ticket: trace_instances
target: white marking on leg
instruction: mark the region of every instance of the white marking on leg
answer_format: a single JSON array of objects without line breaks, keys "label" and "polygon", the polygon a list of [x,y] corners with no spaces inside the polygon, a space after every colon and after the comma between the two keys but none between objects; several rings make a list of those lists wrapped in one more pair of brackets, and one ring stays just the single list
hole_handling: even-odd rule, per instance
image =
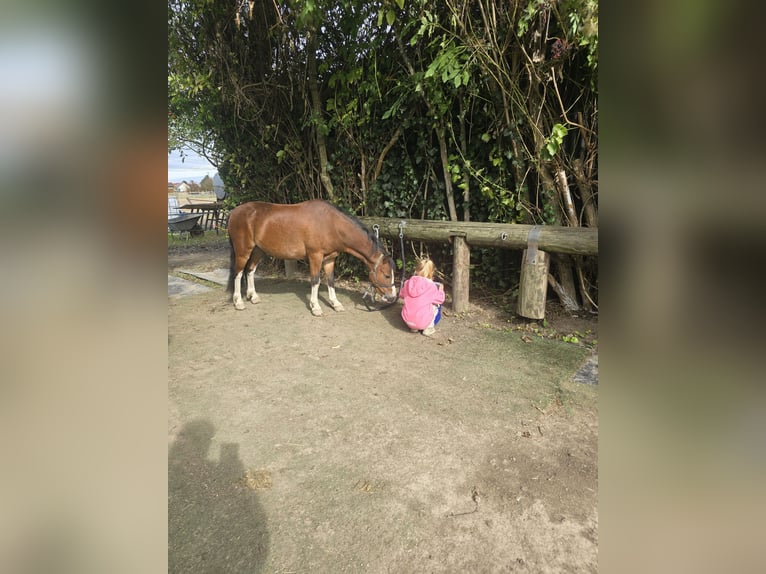
[{"label": "white marking on leg", "polygon": [[334,310],[339,312],[345,310],[341,302],[337,299],[336,294],[334,287],[330,287],[328,284],[328,296],[331,304]]},{"label": "white marking on leg", "polygon": [[260,297],[257,295],[254,284],[255,268],[247,274],[247,283],[246,300],[250,300],[254,304],[260,303]]},{"label": "white marking on leg", "polygon": [[242,300],[241,291],[241,279],[244,271],[241,271],[235,275],[234,284],[233,301],[234,305],[237,310],[244,310],[245,306]]},{"label": "white marking on leg", "polygon": [[318,298],[319,282],[312,284],[311,290],[310,305],[311,311],[314,316],[322,316],[322,310],[318,302]]}]

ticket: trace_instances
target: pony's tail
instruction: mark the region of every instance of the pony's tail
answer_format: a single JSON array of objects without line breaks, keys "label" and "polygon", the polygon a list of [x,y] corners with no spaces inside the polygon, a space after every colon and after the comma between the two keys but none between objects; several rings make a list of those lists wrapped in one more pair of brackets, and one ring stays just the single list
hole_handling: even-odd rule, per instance
[{"label": "pony's tail", "polygon": [[226,289],[228,293],[234,293],[235,268],[235,251],[232,239],[229,235],[230,253],[230,259],[229,276]]}]

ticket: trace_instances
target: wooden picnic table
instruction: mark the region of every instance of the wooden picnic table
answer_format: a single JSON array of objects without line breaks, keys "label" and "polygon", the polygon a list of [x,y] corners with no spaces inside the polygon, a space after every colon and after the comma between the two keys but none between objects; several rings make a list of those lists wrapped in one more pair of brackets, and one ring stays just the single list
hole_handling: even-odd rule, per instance
[{"label": "wooden picnic table", "polygon": [[203,213],[202,224],[203,228],[209,230],[215,229],[217,234],[221,228],[226,229],[228,222],[228,211],[225,206],[223,201],[214,201],[216,202],[196,203],[190,203],[185,205],[179,206],[179,210],[184,210],[190,213]]}]

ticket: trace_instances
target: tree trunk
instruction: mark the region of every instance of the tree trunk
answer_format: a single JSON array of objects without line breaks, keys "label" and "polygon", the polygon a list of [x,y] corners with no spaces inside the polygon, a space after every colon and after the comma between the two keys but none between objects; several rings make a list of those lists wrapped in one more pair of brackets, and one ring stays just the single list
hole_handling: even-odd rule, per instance
[{"label": "tree trunk", "polygon": [[584,216],[585,224],[589,227],[598,227],[598,216],[591,185],[584,172],[582,159],[576,159],[573,163],[573,173],[584,207]]},{"label": "tree trunk", "polygon": [[378,159],[376,167],[373,178],[371,184],[375,182],[379,176],[382,169],[383,163],[385,158],[387,154],[393,147],[401,134],[401,129],[402,128],[398,127],[387,144],[382,151]]},{"label": "tree trunk", "polygon": [[[514,175],[515,188],[520,198],[524,185],[525,177],[524,175],[526,171],[522,168],[526,161],[520,152],[515,136],[512,131],[509,136],[510,138],[514,160],[512,163],[512,167]],[[525,198],[530,204],[534,203],[531,196],[529,187],[527,185],[527,192]],[[531,222],[529,215],[525,210],[522,221]]]},{"label": "tree trunk", "polygon": [[[555,259],[558,282],[554,288],[562,304],[567,311],[579,310],[579,306],[576,296],[577,290],[574,278],[571,262],[568,258],[557,257]],[[563,225],[563,220],[562,213],[557,198],[555,182],[550,170],[553,165],[549,162],[542,162],[540,165],[539,173],[543,182],[543,188],[546,196],[546,200],[552,202],[554,209],[554,218],[557,225]]]},{"label": "tree trunk", "polygon": [[549,273],[548,276],[548,281],[551,286],[558,296],[565,310],[572,312],[579,311],[579,306],[576,300],[572,299],[571,295],[557,282],[553,275]]},{"label": "tree trunk", "polygon": [[[449,162],[446,144],[445,128],[442,120],[436,130],[438,139],[445,186],[445,192],[448,206],[450,221],[458,221],[452,186],[451,174],[449,168]],[[431,109],[430,104],[428,109]]]},{"label": "tree trunk", "polygon": [[[463,221],[470,221],[470,175],[468,167],[464,167],[463,172]],[[462,98],[460,100],[460,115],[459,119],[460,125],[460,144],[462,157],[466,162],[467,154],[467,138],[465,122],[465,107]]]},{"label": "tree trunk", "polygon": [[[457,221],[457,216],[452,187],[451,175],[449,171],[449,165],[444,124],[444,120],[441,119],[439,125],[435,130],[439,144],[441,161],[444,175],[445,190],[448,206],[449,215],[451,221]],[[399,50],[411,77],[415,75],[415,71],[406,53],[399,34],[396,34],[396,39]],[[421,91],[430,117],[438,117],[432,105]]]},{"label": "tree trunk", "polygon": [[309,90],[311,98],[311,104],[315,121],[313,122],[315,133],[320,165],[320,180],[327,193],[328,198],[331,202],[335,202],[335,194],[333,185],[327,169],[328,159],[326,146],[325,125],[323,118],[323,107],[320,94],[318,82],[318,73],[316,53],[316,39],[314,33],[310,32],[308,35],[307,67]]},{"label": "tree trunk", "polygon": [[359,175],[360,179],[361,199],[362,214],[367,214],[367,179],[366,156],[364,152],[359,145],[360,151],[360,163],[361,161],[360,170],[361,170]]},{"label": "tree trunk", "polygon": [[574,204],[567,180],[566,172],[559,165],[556,170],[556,180],[566,216],[570,227],[579,227],[579,223],[577,215],[574,208]]},{"label": "tree trunk", "polygon": [[[565,171],[559,166],[556,176],[556,179],[568,219],[571,227],[580,227],[579,219],[575,211],[573,202]],[[592,302],[588,293],[586,284],[582,269],[582,259],[579,257],[574,257],[574,265],[580,288],[580,292],[583,305],[588,311],[592,311],[593,307]]]},{"label": "tree trunk", "polygon": [[580,309],[577,299],[577,291],[571,258],[564,256],[559,256],[554,259],[556,272],[559,282],[559,290],[554,289],[559,297],[560,301],[567,311],[576,311]]}]

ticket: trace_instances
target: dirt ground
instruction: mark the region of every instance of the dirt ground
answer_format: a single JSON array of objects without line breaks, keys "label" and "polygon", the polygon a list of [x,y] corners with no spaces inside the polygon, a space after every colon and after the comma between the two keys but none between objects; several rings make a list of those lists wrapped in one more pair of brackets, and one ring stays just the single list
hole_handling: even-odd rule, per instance
[{"label": "dirt ground", "polygon": [[[328,306],[325,286],[319,291],[324,317],[313,317],[308,308],[309,285],[305,279],[288,281],[276,274],[255,282],[262,302],[237,312],[221,286],[199,295],[168,299],[169,376],[169,572],[367,573],[476,572],[596,572],[598,540],[598,386],[573,382],[573,375],[597,347],[597,325],[594,319],[568,316],[551,307],[546,326],[514,318],[492,307],[473,304],[468,312],[455,316],[447,304],[433,339],[409,332],[401,321],[399,304],[372,314],[362,306],[360,285],[340,285],[337,294],[347,311],[338,314]],[[228,266],[228,249],[169,250],[168,273],[180,276],[179,269],[211,270]],[[561,340],[577,333],[577,344]]]}]

